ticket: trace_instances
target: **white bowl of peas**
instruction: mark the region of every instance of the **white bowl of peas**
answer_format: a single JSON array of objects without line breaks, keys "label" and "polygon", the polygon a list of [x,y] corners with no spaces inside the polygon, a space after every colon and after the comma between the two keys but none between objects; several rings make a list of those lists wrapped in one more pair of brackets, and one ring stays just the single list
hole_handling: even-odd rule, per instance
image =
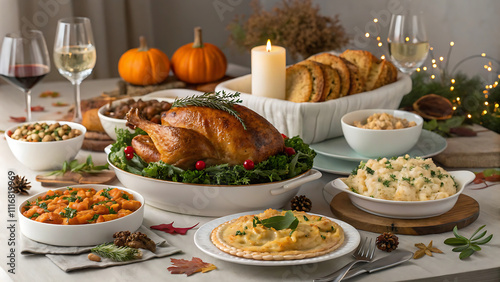
[{"label": "white bowl of peas", "polygon": [[50,170],[60,168],[65,161],[70,161],[75,157],[82,146],[86,129],[83,125],[77,123],[61,121],[39,121],[35,122],[29,122],[14,126],[8,129],[5,133],[5,137],[9,147],[16,159],[25,166],[35,171]]}]

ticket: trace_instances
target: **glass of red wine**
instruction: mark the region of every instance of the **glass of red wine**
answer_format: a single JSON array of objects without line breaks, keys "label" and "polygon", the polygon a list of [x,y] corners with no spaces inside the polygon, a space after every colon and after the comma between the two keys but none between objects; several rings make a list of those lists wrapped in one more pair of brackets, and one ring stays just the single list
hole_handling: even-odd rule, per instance
[{"label": "glass of red wine", "polygon": [[42,32],[35,30],[24,31],[22,34],[9,33],[4,37],[0,53],[0,76],[18,88],[25,92],[26,105],[27,121],[32,121],[31,108],[31,90],[43,77],[49,73],[50,69],[50,62],[47,47]]}]

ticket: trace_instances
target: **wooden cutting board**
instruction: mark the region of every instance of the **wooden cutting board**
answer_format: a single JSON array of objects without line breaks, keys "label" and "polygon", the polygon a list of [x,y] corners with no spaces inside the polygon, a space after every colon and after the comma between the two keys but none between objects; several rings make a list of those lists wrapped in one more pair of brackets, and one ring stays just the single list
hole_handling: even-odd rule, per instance
[{"label": "wooden cutting board", "polygon": [[443,166],[449,168],[475,168],[500,167],[500,135],[479,125],[475,124],[471,128],[477,132],[477,136],[469,137],[453,137],[447,138],[447,148],[441,153],[432,158]]},{"label": "wooden cutting board", "polygon": [[476,200],[466,195],[461,194],[458,199],[456,205],[448,212],[439,216],[421,219],[397,219],[382,217],[368,213],[359,209],[352,204],[346,192],[341,192],[334,197],[330,203],[330,207],[334,215],[338,218],[350,224],[358,229],[377,233],[390,232],[397,234],[414,235],[436,234],[451,231],[456,225],[459,228],[465,227],[475,221],[479,215],[479,205]]},{"label": "wooden cutting board", "polygon": [[67,172],[63,175],[53,175],[49,176],[43,175],[36,175],[36,181],[41,182],[42,186],[49,187],[69,185],[84,184],[103,184],[108,183],[114,180],[116,176],[113,171],[103,171],[96,173],[85,173],[81,174],[72,172]]}]

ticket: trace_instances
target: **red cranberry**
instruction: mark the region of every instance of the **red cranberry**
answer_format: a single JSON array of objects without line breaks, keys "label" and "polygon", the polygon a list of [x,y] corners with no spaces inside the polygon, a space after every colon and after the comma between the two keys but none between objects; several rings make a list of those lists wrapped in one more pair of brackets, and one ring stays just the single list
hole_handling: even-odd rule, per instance
[{"label": "red cranberry", "polygon": [[201,161],[197,161],[195,165],[195,167],[197,170],[201,170],[205,169],[206,165],[206,163],[205,162],[200,160]]},{"label": "red cranberry", "polygon": [[287,139],[288,138],[285,134],[281,133],[281,136],[284,138],[282,139]]},{"label": "red cranberry", "polygon": [[245,160],[243,164],[243,165],[246,170],[250,170],[254,168],[254,163],[253,161],[248,159],[249,160]]},{"label": "red cranberry", "polygon": [[127,154],[133,154],[134,152],[134,150],[132,146],[128,146],[124,149],[124,153]]},{"label": "red cranberry", "polygon": [[289,156],[295,155],[296,153],[295,149],[291,147],[286,147],[285,149],[285,153]]}]

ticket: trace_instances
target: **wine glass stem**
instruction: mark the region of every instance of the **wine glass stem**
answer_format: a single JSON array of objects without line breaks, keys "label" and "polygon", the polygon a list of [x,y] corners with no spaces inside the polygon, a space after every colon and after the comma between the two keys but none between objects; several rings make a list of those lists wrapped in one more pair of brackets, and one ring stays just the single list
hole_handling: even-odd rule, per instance
[{"label": "wine glass stem", "polygon": [[25,90],[26,109],[27,117],[27,121],[30,122],[32,121],[31,106],[31,90],[29,89],[30,90]]},{"label": "wine glass stem", "polygon": [[75,106],[74,117],[73,121],[76,122],[81,122],[82,120],[81,101],[80,90],[80,86],[81,82],[79,81],[77,81],[73,83],[75,95]]}]

